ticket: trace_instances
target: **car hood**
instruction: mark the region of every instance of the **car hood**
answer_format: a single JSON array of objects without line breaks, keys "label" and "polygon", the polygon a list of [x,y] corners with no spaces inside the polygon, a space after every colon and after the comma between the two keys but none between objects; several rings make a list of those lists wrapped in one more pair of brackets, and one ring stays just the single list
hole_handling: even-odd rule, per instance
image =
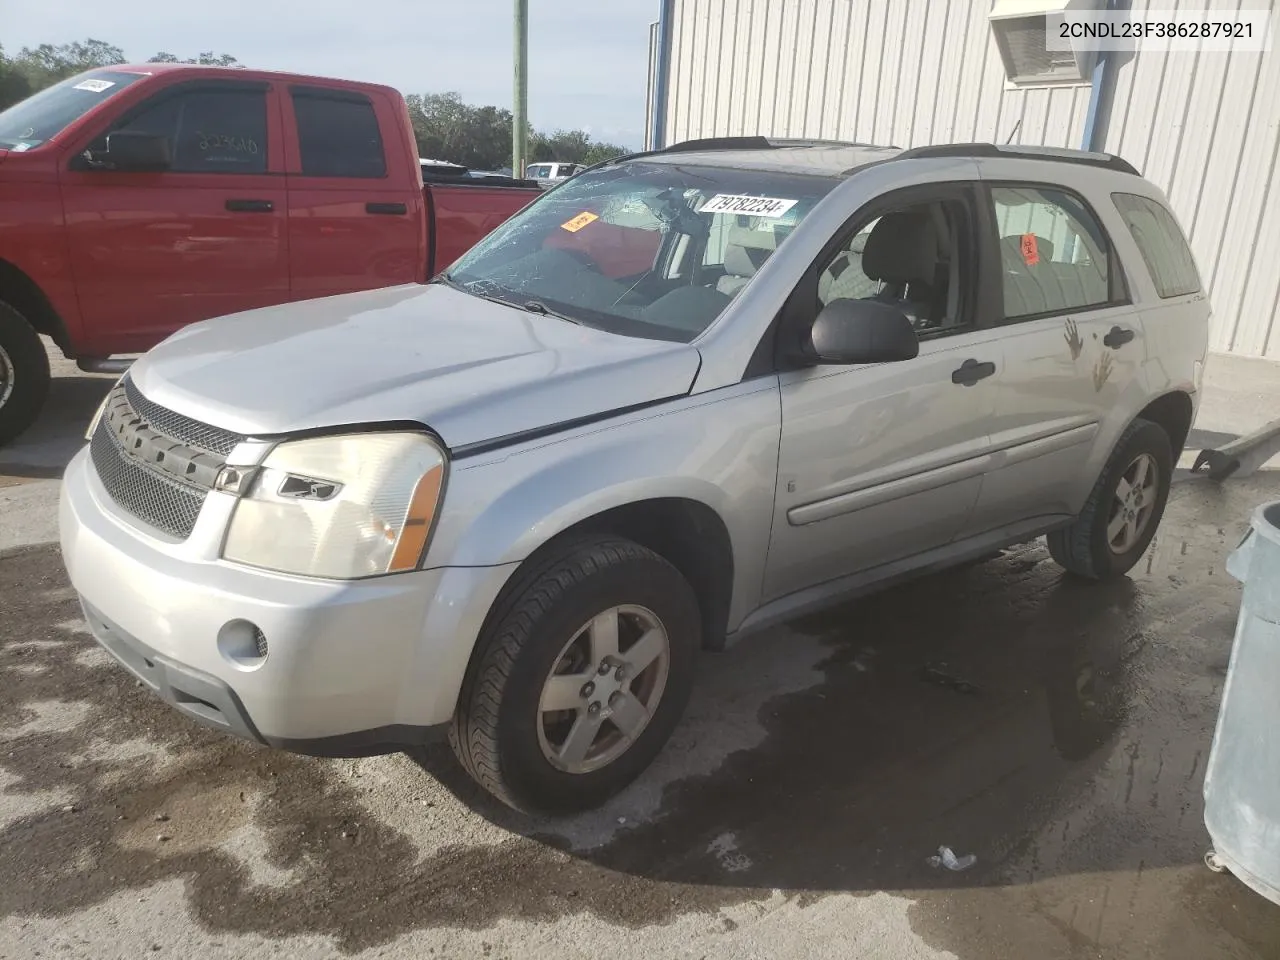
[{"label": "car hood", "polygon": [[432,427],[450,447],[479,443],[688,393],[701,362],[697,350],[690,345],[620,336],[483,300],[438,284],[395,287],[261,309],[195,324],[178,332],[134,363],[129,376],[147,399],[185,415],[244,435],[266,435],[348,425],[412,420]]}]

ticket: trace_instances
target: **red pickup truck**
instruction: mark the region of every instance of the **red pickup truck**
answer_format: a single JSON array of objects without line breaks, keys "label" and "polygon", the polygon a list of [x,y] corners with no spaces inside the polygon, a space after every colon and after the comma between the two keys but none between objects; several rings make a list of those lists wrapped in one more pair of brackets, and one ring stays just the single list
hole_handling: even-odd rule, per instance
[{"label": "red pickup truck", "polygon": [[0,445],[16,436],[36,418],[50,383],[47,355],[37,334],[46,334],[86,371],[115,371],[128,364],[111,356],[143,352],[185,324],[256,307],[429,279],[540,192],[534,182],[433,174],[425,184],[406,104],[398,92],[384,86],[242,69],[150,64],[96,69],[53,86],[0,113]]}]

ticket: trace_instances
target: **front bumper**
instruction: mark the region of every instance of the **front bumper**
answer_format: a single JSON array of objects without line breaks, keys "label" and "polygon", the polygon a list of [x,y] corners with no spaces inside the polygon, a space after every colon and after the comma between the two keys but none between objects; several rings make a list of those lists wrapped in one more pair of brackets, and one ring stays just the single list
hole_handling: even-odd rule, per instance
[{"label": "front bumper", "polygon": [[[59,520],[63,559],[94,634],[101,644],[168,702],[200,723],[251,739],[307,753],[357,755],[426,741],[451,719],[466,666],[487,613],[513,567],[441,568],[357,581],[328,581],[282,575],[238,566],[216,558],[233,497],[211,493],[190,538],[177,544],[141,527],[111,501],[83,450],[70,464],[63,481]],[[255,625],[266,642],[266,657],[245,659],[226,646],[228,625],[238,621]]]}]

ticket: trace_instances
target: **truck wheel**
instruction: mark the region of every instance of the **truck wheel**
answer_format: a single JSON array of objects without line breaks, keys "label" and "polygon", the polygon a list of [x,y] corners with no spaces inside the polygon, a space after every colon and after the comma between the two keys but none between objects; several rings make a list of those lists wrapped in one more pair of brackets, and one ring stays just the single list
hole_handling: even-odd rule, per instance
[{"label": "truck wheel", "polygon": [[462,689],[450,739],[459,760],[474,779],[505,803],[522,812],[564,813],[595,807],[625,787],[649,765],[668,739],[688,701],[701,634],[698,605],[688,581],[664,558],[631,541],[610,535],[577,541],[535,569],[512,588],[480,638],[477,653]]},{"label": "truck wheel", "polygon": [[1155,534],[1165,508],[1172,478],[1173,462],[1170,439],[1160,425],[1137,418],[1125,431],[1097,481],[1082,512],[1071,525],[1047,535],[1047,545],[1052,558],[1070,573],[1091,580],[1118,578],[1128,572],[1145,552]]},{"label": "truck wheel", "polygon": [[8,304],[0,302],[0,446],[17,437],[35,421],[43,405],[48,392],[50,377],[48,357],[40,337],[22,315]]}]

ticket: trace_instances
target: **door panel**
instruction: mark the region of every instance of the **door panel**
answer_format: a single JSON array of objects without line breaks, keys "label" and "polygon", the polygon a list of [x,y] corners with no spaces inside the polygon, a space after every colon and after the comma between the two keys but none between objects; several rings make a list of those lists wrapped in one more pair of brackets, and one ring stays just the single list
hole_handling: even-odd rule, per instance
[{"label": "door panel", "polygon": [[[918,357],[910,361],[855,368],[818,367],[781,375],[782,428],[777,499],[764,593],[766,602],[797,590],[947,544],[962,530],[978,499],[989,457],[987,431],[1004,362],[997,333],[986,329],[925,342]],[[967,386],[953,382],[953,375],[967,360],[995,364],[995,374]]]},{"label": "door panel", "polygon": [[426,280],[425,217],[420,170],[408,168],[409,146],[400,143],[398,117],[386,98],[345,90],[310,86],[291,88],[283,99],[287,140],[289,233],[291,285],[295,298],[305,299]]},{"label": "door panel", "polygon": [[991,432],[993,463],[966,534],[976,534],[1035,517],[1071,516],[1080,510],[1115,437],[1133,411],[1130,393],[1142,393],[1142,362],[1145,349],[1142,322],[1130,304],[1112,242],[1093,210],[1079,197],[1065,190],[1028,184],[1001,183],[991,185],[990,200],[998,235],[1003,293],[1006,370],[997,391],[996,409]]},{"label": "door panel", "polygon": [[[1143,348],[1141,322],[1129,308],[1122,308],[1036,321],[1005,328],[1006,368],[997,389],[996,411],[992,423],[992,466],[967,533],[977,533],[1036,516],[1071,515],[1078,511],[1095,477],[1098,443],[1107,438],[1109,413],[1123,409],[1122,395],[1140,387]],[[1116,350],[1104,345],[1103,340],[1116,325],[1133,332],[1135,339]]]},{"label": "door panel", "polygon": [[[76,280],[89,351],[130,352],[145,350],[186,323],[289,300],[286,213],[279,117],[272,93],[261,84],[238,86],[223,82],[214,90],[184,85],[158,93],[110,127],[170,136],[174,145],[172,169],[161,173],[123,172],[78,157],[75,168],[63,171],[61,184],[72,267]],[[105,150],[106,129],[90,149]]]}]

